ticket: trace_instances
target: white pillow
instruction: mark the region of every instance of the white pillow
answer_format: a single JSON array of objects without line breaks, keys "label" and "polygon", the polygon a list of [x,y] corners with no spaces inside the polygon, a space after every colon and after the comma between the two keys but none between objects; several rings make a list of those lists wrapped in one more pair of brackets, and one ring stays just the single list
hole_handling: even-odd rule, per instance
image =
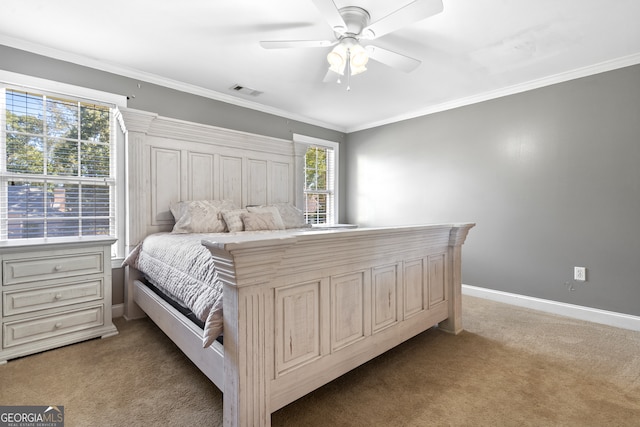
[{"label": "white pillow", "polygon": [[[271,213],[273,216],[274,224],[275,228],[270,228],[272,229],[281,230],[286,229],[279,211],[277,207],[273,206],[248,206],[247,209],[249,213]],[[245,225],[245,231],[246,229],[246,223]]]},{"label": "white pillow", "polygon": [[244,231],[278,230],[285,229],[276,224],[275,216],[270,212],[249,212],[241,215],[244,226]]},{"label": "white pillow", "polygon": [[199,200],[197,201],[183,201],[171,205],[170,209],[176,222],[172,231],[174,233],[210,233],[223,232],[227,231],[226,225],[221,215],[222,209],[237,209],[231,200]]},{"label": "white pillow", "polygon": [[228,231],[232,232],[244,230],[244,226],[241,215],[249,212],[245,209],[237,209],[235,210],[225,210],[221,211],[222,216],[227,227]]},{"label": "white pillow", "polygon": [[289,203],[278,203],[271,205],[276,207],[279,212],[283,222],[286,229],[295,228],[303,228],[310,227],[310,224],[306,224],[303,211]]}]

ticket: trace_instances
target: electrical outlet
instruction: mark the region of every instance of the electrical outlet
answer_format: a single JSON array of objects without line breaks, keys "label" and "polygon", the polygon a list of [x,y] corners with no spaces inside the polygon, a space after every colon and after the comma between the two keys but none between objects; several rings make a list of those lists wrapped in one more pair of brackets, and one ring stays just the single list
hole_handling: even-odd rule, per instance
[{"label": "electrical outlet", "polygon": [[577,281],[586,281],[586,268],[584,267],[574,267],[574,280]]}]

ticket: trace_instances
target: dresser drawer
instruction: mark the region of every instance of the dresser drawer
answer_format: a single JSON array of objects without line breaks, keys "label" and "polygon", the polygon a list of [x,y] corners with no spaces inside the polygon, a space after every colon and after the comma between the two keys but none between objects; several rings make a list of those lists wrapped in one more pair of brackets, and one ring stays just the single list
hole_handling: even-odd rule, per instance
[{"label": "dresser drawer", "polygon": [[3,292],[3,312],[5,317],[17,314],[64,306],[79,303],[103,299],[103,279],[96,279],[61,285],[23,290],[7,291]]},{"label": "dresser drawer", "polygon": [[11,322],[5,322],[3,325],[3,347],[7,348],[46,339],[100,326],[103,325],[103,305],[92,307],[24,320]]},{"label": "dresser drawer", "polygon": [[3,285],[8,285],[53,279],[70,277],[89,274],[103,273],[104,269],[102,252],[88,252],[53,256],[32,257],[21,259],[8,259],[3,261]]}]

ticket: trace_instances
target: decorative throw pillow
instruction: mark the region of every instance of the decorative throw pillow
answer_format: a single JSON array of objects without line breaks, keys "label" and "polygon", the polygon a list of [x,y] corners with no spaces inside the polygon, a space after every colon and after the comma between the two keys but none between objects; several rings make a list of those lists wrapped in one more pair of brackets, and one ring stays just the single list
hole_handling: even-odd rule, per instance
[{"label": "decorative throw pillow", "polygon": [[197,201],[184,201],[171,205],[170,209],[176,221],[172,233],[213,233],[226,231],[226,225],[220,213],[224,209],[235,209],[233,202],[228,200],[201,200]]},{"label": "decorative throw pillow", "polygon": [[[279,230],[286,229],[279,211],[275,206],[247,206],[248,213],[269,213],[273,215],[273,219],[275,226],[274,228],[269,228],[272,230]],[[245,225],[245,231],[246,229],[246,223]]]},{"label": "decorative throw pillow", "polygon": [[244,230],[244,225],[242,219],[242,215],[249,212],[245,209],[238,209],[234,210],[225,210],[221,211],[222,216],[225,223],[227,227],[228,231],[232,232]]},{"label": "decorative throw pillow", "polygon": [[310,224],[306,224],[303,211],[292,205],[288,203],[279,203],[272,205],[278,209],[284,225],[286,229],[295,228],[303,228],[310,227]]},{"label": "decorative throw pillow", "polygon": [[247,231],[275,230],[281,230],[285,228],[279,227],[276,223],[273,213],[269,212],[257,212],[253,213],[249,212],[241,215],[244,226],[244,230]]}]

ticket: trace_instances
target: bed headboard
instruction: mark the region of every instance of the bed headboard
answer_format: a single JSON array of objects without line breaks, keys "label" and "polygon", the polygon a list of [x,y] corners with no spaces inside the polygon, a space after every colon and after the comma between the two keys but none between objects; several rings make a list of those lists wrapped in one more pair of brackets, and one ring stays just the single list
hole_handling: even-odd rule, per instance
[{"label": "bed headboard", "polygon": [[169,208],[171,203],[184,200],[227,199],[232,200],[239,206],[279,203],[289,203],[302,208],[302,194],[304,158],[304,147],[290,141],[163,117],[153,113],[131,109],[121,108],[123,125],[126,130],[127,178],[127,232],[126,245],[128,251],[149,233],[172,230],[174,220]]}]

